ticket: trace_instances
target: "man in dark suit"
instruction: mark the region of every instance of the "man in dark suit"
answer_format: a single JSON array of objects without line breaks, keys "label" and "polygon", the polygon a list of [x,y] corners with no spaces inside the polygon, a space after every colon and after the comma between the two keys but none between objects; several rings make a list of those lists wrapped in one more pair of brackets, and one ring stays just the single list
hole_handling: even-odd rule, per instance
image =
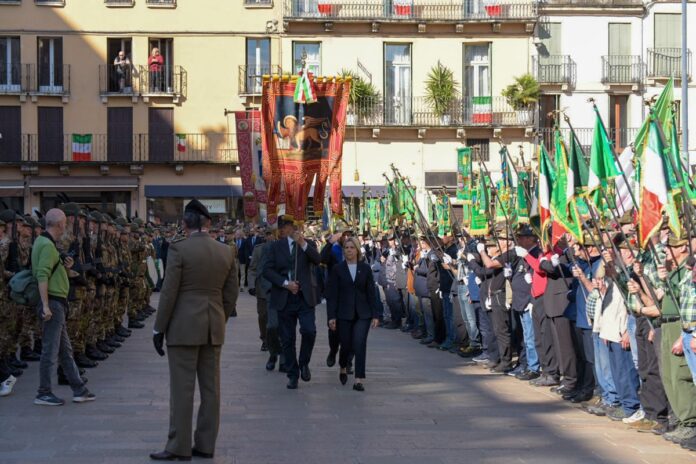
[{"label": "man in dark suit", "polygon": [[[166,336],[170,374],[170,425],[167,444],[163,452],[150,454],[151,459],[171,461],[190,460],[192,455],[207,458],[213,457],[219,427],[220,411],[220,355],[225,336],[226,321],[234,313],[238,294],[237,270],[232,251],[229,247],[214,240],[208,233],[207,228],[210,224],[210,215],[204,205],[194,199],[186,206],[184,214],[184,229],[188,238],[172,242],[170,246],[167,271],[162,288],[153,339],[157,353],[164,357],[163,344]],[[201,401],[192,449],[192,419],[196,379],[198,381]]]},{"label": "man in dark suit", "polygon": [[[286,238],[279,240],[268,245],[267,258],[263,271],[264,276],[272,285],[269,296],[268,306],[278,311],[280,334],[285,360],[285,366],[289,380],[287,387],[292,390],[298,388],[298,379],[300,375],[305,382],[311,379],[309,364],[316,336],[316,328],[314,308],[318,301],[312,265],[320,265],[320,256],[315,246],[311,241],[307,241],[297,229],[292,218],[288,216],[284,216],[279,219],[279,229],[283,229],[282,233]],[[299,320],[302,339],[299,360],[296,351],[296,327]]]},{"label": "man in dark suit", "polygon": [[247,241],[242,230],[238,231],[235,239],[235,243],[237,250],[237,258],[239,265],[238,273],[239,279],[240,289],[243,290],[243,287],[248,286],[248,268],[249,258],[250,254],[253,250],[249,251],[247,248]]}]

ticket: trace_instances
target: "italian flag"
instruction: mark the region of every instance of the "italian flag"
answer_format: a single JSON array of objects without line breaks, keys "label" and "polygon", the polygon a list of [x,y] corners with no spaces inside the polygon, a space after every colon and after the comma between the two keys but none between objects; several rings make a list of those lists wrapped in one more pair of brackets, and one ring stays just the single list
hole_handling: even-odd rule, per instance
[{"label": "italian flag", "polygon": [[92,134],[72,134],[72,161],[91,161],[92,149]]},{"label": "italian flag", "polygon": [[549,155],[543,143],[539,145],[538,183],[537,208],[540,221],[540,226],[542,233],[542,243],[546,244],[548,240],[547,231],[551,218],[551,186],[553,185],[555,176],[550,160]]},{"label": "italian flag", "polygon": [[480,96],[478,97],[473,97],[472,102],[473,106],[472,111],[472,123],[477,124],[492,124],[492,110],[491,105],[492,101],[492,97],[488,96]]},{"label": "italian flag", "polygon": [[638,217],[640,247],[645,248],[651,237],[659,231],[662,221],[662,213],[668,201],[668,188],[663,158],[664,148],[655,120],[651,116],[648,128],[648,139],[641,157],[640,205]]},{"label": "italian flag", "polygon": [[407,16],[411,14],[412,0],[394,0],[394,11],[396,15]]},{"label": "italian flag", "polygon": [[176,134],[177,144],[177,152],[182,153],[186,151],[186,134]]}]

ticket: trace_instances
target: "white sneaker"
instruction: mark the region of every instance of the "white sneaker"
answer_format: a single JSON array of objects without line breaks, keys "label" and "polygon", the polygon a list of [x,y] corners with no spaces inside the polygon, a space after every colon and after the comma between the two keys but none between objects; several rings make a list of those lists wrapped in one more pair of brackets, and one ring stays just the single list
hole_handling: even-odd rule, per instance
[{"label": "white sneaker", "polygon": [[645,413],[642,409],[638,409],[634,414],[627,418],[622,419],[622,422],[626,424],[630,424],[635,423],[645,418]]},{"label": "white sneaker", "polygon": [[5,381],[0,384],[0,397],[8,396],[12,392],[14,384],[15,384],[17,380],[14,376],[10,375]]}]

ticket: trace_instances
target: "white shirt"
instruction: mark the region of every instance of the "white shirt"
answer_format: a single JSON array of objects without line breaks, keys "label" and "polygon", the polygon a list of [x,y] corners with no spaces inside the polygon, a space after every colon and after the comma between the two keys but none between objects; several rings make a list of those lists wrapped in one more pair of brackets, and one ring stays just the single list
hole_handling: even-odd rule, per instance
[{"label": "white shirt", "polygon": [[353,281],[355,281],[356,277],[357,269],[357,263],[353,264],[348,263],[347,265]]},{"label": "white shirt", "polygon": [[[289,250],[291,255],[292,255],[292,249],[293,245],[295,242],[291,237],[287,237]],[[303,245],[301,250],[306,251],[308,244],[309,243],[305,241],[304,246]],[[290,275],[288,275],[288,280],[284,280],[283,286],[287,286],[289,282]]]}]

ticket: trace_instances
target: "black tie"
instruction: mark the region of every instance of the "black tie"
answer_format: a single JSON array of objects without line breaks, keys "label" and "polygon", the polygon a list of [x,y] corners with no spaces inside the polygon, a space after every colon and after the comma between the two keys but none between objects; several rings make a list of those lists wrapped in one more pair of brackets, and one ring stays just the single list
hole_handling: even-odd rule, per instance
[{"label": "black tie", "polygon": [[293,241],[291,244],[291,248],[290,275],[290,279],[292,282],[295,278],[295,267],[297,255],[296,247],[296,243]]}]

